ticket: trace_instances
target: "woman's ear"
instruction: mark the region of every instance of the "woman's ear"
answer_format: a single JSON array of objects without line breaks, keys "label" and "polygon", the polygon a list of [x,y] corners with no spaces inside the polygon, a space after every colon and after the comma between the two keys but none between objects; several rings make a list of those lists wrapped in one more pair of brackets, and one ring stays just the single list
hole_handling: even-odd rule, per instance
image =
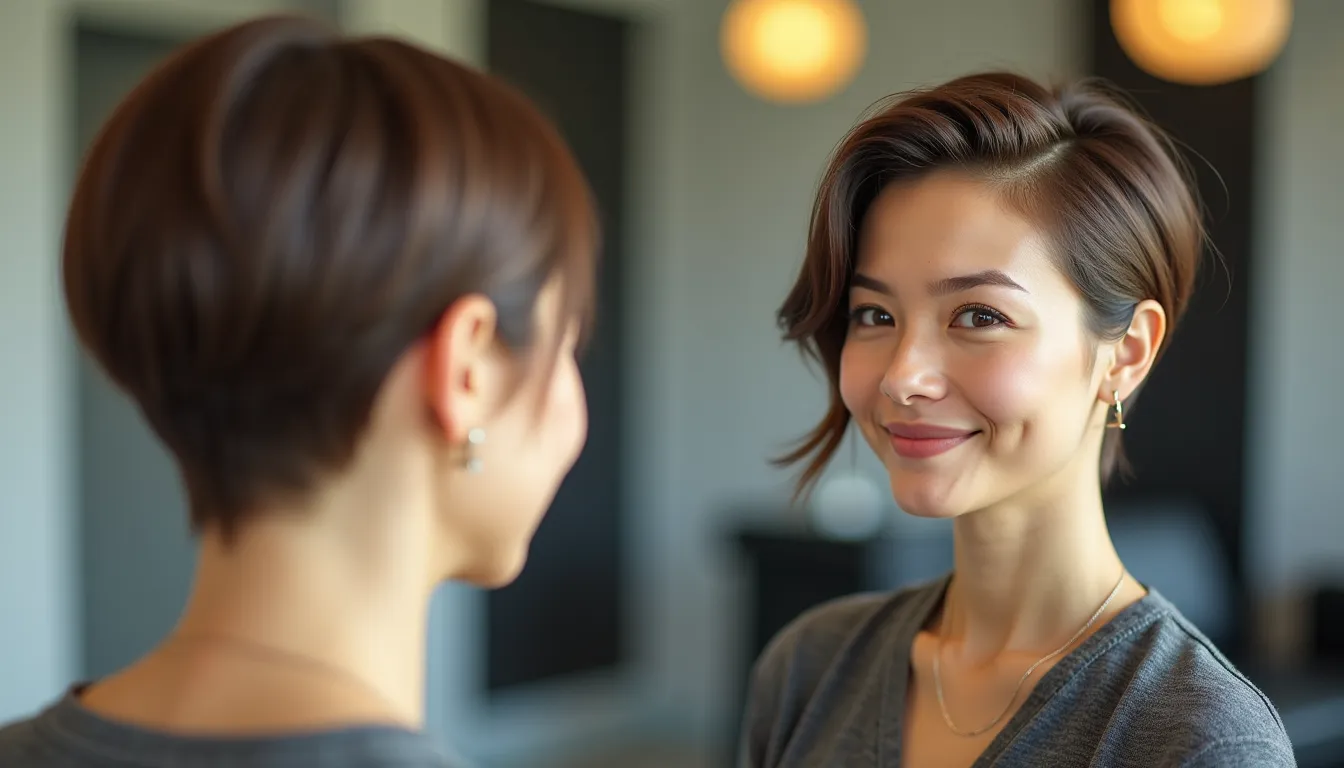
[{"label": "woman's ear", "polygon": [[1156,360],[1167,331],[1167,320],[1164,308],[1156,301],[1147,298],[1137,305],[1130,325],[1124,336],[1112,344],[1111,361],[1101,384],[1102,390],[1099,395],[1103,402],[1111,403],[1117,392],[1122,400],[1127,399],[1146,378]]},{"label": "woman's ear", "polygon": [[425,339],[424,372],[424,390],[427,403],[446,439],[453,444],[464,443],[470,430],[483,424],[490,414],[501,378],[499,352],[496,342],[497,310],[492,301],[480,294],[471,294],[456,301],[444,312]]}]

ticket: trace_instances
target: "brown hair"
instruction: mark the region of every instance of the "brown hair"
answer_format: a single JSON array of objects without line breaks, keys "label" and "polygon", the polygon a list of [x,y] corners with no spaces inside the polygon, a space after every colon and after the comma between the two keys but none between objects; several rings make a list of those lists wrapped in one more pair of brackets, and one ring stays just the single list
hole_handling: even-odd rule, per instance
[{"label": "brown hair", "polygon": [[132,397],[180,463],[195,528],[217,523],[227,535],[258,505],[272,496],[307,492],[320,474],[339,469],[351,459],[381,385],[397,360],[424,335],[455,300],[482,293],[497,305],[499,340],[529,358],[553,359],[555,350],[532,350],[538,293],[554,278],[563,283],[562,317],[586,321],[591,300],[597,233],[588,186],[558,133],[526,99],[499,81],[405,42],[379,38],[348,39],[316,20],[285,16],[250,21],[201,39],[170,56],[122,102],[96,139],[83,165],[67,220],[63,280],[71,317],[81,340],[114,381]]},{"label": "brown hair", "polygon": [[[824,369],[829,381],[830,404],[820,423],[790,452],[776,460],[781,466],[807,461],[798,480],[800,493],[812,486],[842,441],[850,419],[839,390],[839,365],[848,325],[846,309],[858,235],[867,209],[886,185],[950,167],[970,172],[996,187],[1010,203],[1042,225],[1053,239],[1056,263],[1082,295],[1087,329],[1097,339],[1116,340],[1126,332],[1138,301],[1154,298],[1165,309],[1170,325],[1162,349],[1190,299],[1205,233],[1189,172],[1168,138],[1114,93],[1096,83],[1084,82],[1053,90],[1011,73],[988,73],[961,77],[938,87],[899,95],[881,103],[846,136],[832,156],[816,197],[805,259],[797,280],[777,315],[782,331]],[[1107,430],[1100,469],[1104,481],[1124,462],[1118,430]]]}]

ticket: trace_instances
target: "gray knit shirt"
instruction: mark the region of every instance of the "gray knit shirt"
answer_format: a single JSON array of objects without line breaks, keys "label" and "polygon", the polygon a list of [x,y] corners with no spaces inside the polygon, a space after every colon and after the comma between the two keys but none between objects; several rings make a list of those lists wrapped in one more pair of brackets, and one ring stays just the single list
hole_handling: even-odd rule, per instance
[{"label": "gray knit shirt", "polygon": [[[1297,765],[1281,719],[1269,700],[1164,598],[1154,591],[1125,609],[1044,674],[1018,710],[974,765],[1003,766],[1190,768],[1280,768]],[[739,753],[739,768],[899,768],[910,654],[914,639],[940,604],[950,579],[890,594],[857,596],[834,601],[807,612],[780,633],[765,650],[753,670]]]},{"label": "gray knit shirt", "polygon": [[322,766],[326,768],[455,768],[463,764],[449,758],[426,734],[390,727],[356,727],[289,735],[252,738],[213,738],[170,735],[111,722],[84,708],[73,691],[35,717],[0,728],[0,768],[264,768],[300,768],[304,766]]}]

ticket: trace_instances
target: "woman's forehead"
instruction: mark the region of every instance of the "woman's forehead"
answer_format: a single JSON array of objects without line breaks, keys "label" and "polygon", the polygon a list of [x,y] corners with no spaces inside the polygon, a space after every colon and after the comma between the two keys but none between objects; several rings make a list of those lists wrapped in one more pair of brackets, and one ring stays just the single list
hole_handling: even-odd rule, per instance
[{"label": "woman's forehead", "polygon": [[1021,286],[1040,278],[1051,265],[1044,233],[1025,217],[1008,207],[990,185],[963,175],[947,173],[892,185],[883,191],[868,210],[861,229],[855,271],[886,282],[936,284],[941,281],[993,271],[1006,275]]}]

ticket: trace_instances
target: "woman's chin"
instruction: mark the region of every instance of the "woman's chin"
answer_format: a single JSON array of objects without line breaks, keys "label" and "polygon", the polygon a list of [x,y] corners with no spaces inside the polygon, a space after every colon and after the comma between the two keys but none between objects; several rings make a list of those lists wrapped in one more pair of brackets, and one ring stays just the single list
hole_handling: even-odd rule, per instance
[{"label": "woman's chin", "polygon": [[458,581],[482,589],[490,590],[503,588],[513,583],[521,574],[528,559],[529,547],[525,545],[510,550],[495,552],[489,557],[484,557],[463,567],[445,574],[440,581]]},{"label": "woman's chin", "polygon": [[933,520],[946,519],[952,519],[960,516],[961,510],[954,509],[942,506],[923,506],[911,503],[904,503],[897,501],[898,507],[904,512],[914,517]]},{"label": "woman's chin", "polygon": [[929,519],[948,519],[957,517],[965,511],[965,505],[958,503],[947,494],[929,487],[925,484],[903,483],[893,478],[892,485],[893,498],[900,509],[911,516]]}]

